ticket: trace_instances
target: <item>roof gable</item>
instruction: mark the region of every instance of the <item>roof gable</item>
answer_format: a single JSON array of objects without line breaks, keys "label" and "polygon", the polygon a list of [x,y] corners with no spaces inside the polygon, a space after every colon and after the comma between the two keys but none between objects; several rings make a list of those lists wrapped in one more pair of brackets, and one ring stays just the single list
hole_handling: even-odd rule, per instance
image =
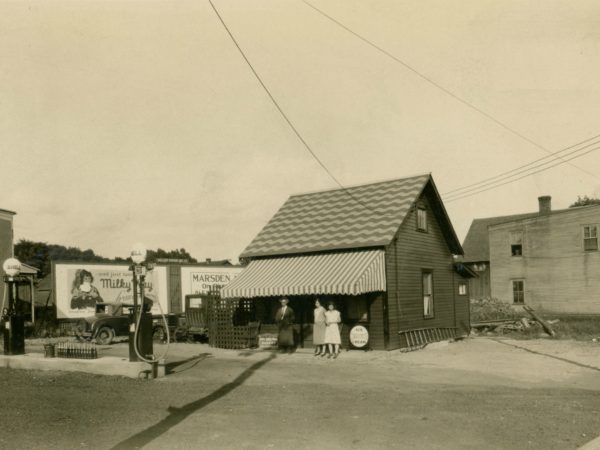
[{"label": "roof gable", "polygon": [[463,243],[464,255],[463,262],[476,262],[489,261],[489,227],[507,223],[522,222],[533,219],[552,217],[558,214],[566,214],[564,213],[576,214],[580,211],[595,207],[600,207],[600,205],[591,205],[557,210],[553,210],[548,214],[542,215],[538,212],[520,214],[478,219],[474,219],[471,225]]},{"label": "roof gable", "polygon": [[489,261],[489,250],[488,227],[496,224],[533,217],[538,215],[538,213],[528,213],[516,215],[493,217],[473,220],[463,243],[464,255],[463,262],[470,262]]},{"label": "roof gable", "polygon": [[390,243],[413,204],[431,180],[431,176],[426,174],[413,177],[359,186],[291,196],[245,249],[239,257],[249,257],[303,253],[339,249],[383,246]]}]

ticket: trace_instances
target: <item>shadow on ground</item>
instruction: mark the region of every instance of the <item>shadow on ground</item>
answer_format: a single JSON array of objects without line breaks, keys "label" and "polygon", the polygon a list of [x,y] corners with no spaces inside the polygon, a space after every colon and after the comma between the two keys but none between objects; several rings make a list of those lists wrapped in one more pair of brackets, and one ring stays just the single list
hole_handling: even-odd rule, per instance
[{"label": "shadow on ground", "polygon": [[243,384],[252,374],[270,361],[278,356],[272,353],[270,356],[250,366],[231,382],[221,387],[212,393],[204,397],[185,405],[180,408],[168,407],[169,415],[164,419],[158,423],[136,434],[114,446],[112,450],[126,450],[140,448],[157,438],[181,422],[194,412],[198,411],[211,403],[221,398]]},{"label": "shadow on ground", "polygon": [[[213,356],[209,353],[201,353],[201,354],[188,358],[182,360],[169,363],[165,364],[165,370],[166,374],[180,373],[193,368],[199,363],[204,360]],[[186,366],[184,366],[189,363],[192,363]]]}]

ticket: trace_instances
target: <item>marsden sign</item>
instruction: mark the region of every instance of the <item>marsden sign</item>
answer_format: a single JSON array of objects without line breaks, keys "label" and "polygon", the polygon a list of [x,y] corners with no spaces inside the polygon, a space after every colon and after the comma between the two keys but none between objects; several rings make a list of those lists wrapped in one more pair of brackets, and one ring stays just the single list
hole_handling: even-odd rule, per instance
[{"label": "marsden sign", "polygon": [[[94,315],[96,303],[104,302],[133,304],[133,294],[132,274],[128,264],[117,264],[74,262],[54,262],[52,272],[53,290],[58,319],[76,319]],[[209,267],[205,266],[180,265],[181,275],[175,277],[171,276],[171,266],[159,264],[147,273],[145,281],[145,296],[153,301],[152,314],[159,315],[161,307],[164,313],[184,311],[185,295],[206,293],[210,290],[218,289],[228,284],[243,268],[238,266]]]},{"label": "marsden sign", "polygon": [[181,266],[181,290],[182,296],[181,300],[183,305],[185,305],[185,295],[204,294],[211,290],[220,289],[228,284],[244,269],[241,267],[209,267],[187,266]]}]

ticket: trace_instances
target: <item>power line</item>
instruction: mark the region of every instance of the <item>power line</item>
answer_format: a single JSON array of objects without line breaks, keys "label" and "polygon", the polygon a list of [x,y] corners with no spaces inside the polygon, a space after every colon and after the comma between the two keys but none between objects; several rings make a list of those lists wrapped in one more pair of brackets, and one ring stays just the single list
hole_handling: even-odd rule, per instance
[{"label": "power line", "polygon": [[[505,176],[525,168],[531,166],[536,163],[547,159],[553,157],[550,155],[537,159],[526,164],[510,170],[501,173],[496,175],[465,186],[448,191],[441,195],[447,195],[452,194],[456,192],[465,190],[468,188],[480,185],[485,184],[489,181],[495,180],[501,178],[505,178]],[[582,144],[596,139],[600,137],[600,134],[559,150],[553,153],[562,153],[566,151]],[[570,152],[566,155],[573,153],[574,152]],[[594,145],[595,143],[589,144]],[[587,146],[582,148],[589,147]],[[580,149],[575,151],[579,151]]]},{"label": "power line", "polygon": [[[549,154],[555,156],[552,152],[528,137],[493,116],[475,105],[459,96],[416,69],[407,63],[381,47],[354,31],[336,19],[310,3],[306,0],[301,0],[308,6],[329,20],[345,30],[373,48],[400,64],[405,68],[454,99],[485,117],[509,132],[539,149]],[[599,180],[600,178],[595,174],[585,169],[571,163],[569,164],[578,169]],[[562,158],[558,155],[558,159]],[[568,159],[563,162],[568,162]]]},{"label": "power line", "polygon": [[[522,167],[528,167],[521,170],[514,169],[510,171],[504,172],[509,175],[502,176],[498,175],[489,179],[494,181],[481,182],[450,191],[453,193],[446,193],[442,195],[446,198],[459,197],[469,192],[478,191],[483,187],[495,185],[499,182],[513,178],[520,174],[529,172],[534,169],[549,165],[557,160],[551,160],[535,165],[533,163],[549,158],[547,157],[536,161],[534,161]],[[562,155],[564,157],[578,153],[587,148],[600,144],[598,140],[589,144],[576,149]],[[578,155],[566,160],[568,161],[583,155]],[[562,164],[564,162],[558,161]],[[566,148],[572,148],[574,146]]]},{"label": "power line", "polygon": [[[247,57],[241,47],[224,21],[222,17],[211,0],[208,0],[212,8],[226,31],[252,72],[274,105],[305,148],[318,163],[333,181],[350,197],[356,202],[372,212],[378,212],[354,196],[332,173],[316,154],[297,129],[283,110],[277,101],[261,78]],[[387,213],[378,213],[383,215],[387,215]]]},{"label": "power line", "polygon": [[[594,148],[588,151],[566,159],[558,154],[599,137],[600,135],[585,140],[553,153],[526,138],[468,102],[463,100],[387,52],[346,27],[304,0],[303,1],[308,5],[356,36],[406,67],[424,79],[466,105],[476,110],[505,128],[546,151],[549,155],[519,167],[479,182],[451,191],[455,195],[450,195],[450,199],[444,201],[451,202],[465,198],[511,183],[570,161],[599,149],[600,147]],[[277,109],[304,147],[339,187],[356,202],[365,208],[373,212],[378,212],[354,196],[331,172],[315,153],[283,110],[247,57],[211,0],[208,1],[223,26],[254,75]],[[533,172],[528,171],[536,168],[547,165],[550,161],[534,166],[533,164],[555,156],[554,161],[559,160],[557,163]],[[566,155],[577,153],[586,148],[600,143],[599,141],[570,152]],[[510,179],[524,172],[529,172],[518,178]],[[509,180],[501,183],[498,182],[509,179]],[[528,167],[528,170],[519,170]],[[509,176],[505,175],[516,172]],[[596,177],[593,173],[589,174]]]},{"label": "power line", "polygon": [[515,179],[506,181],[484,189],[479,190],[475,192],[455,197],[448,200],[444,199],[444,203],[448,203],[459,200],[476,195],[489,190],[497,188],[504,185],[509,184],[527,177],[547,170],[549,169],[565,163],[565,162],[581,157],[590,153],[594,151],[600,150],[600,146],[591,149],[581,154],[579,154],[570,158],[565,161],[557,161],[554,165],[540,169],[536,171],[529,173]]}]

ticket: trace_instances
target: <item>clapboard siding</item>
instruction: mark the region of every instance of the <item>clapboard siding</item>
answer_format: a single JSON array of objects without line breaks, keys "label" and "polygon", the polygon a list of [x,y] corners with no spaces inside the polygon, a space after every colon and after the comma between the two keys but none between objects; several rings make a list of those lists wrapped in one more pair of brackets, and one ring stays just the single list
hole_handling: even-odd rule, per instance
[{"label": "clapboard siding", "polygon": [[[458,329],[458,334],[461,336],[467,336],[470,332],[470,303],[471,293],[469,289],[468,281],[460,275],[455,273],[454,275],[455,281],[454,295],[455,297],[455,318],[456,326]],[[466,283],[468,287],[466,295],[458,295],[458,287],[459,283]]]},{"label": "clapboard siding", "polygon": [[[477,273],[478,277],[472,278],[469,281],[469,294],[471,298],[476,299],[489,298],[491,295],[490,267],[488,262],[468,263],[469,268]],[[481,270],[484,266],[485,270]]]},{"label": "clapboard siding", "polygon": [[[489,227],[491,282],[492,297],[513,304],[512,280],[524,280],[524,297],[525,304],[548,312],[572,314],[600,314],[600,278],[598,268],[600,264],[600,250],[586,251],[583,244],[583,226],[594,225],[600,229],[600,206],[580,207],[503,224],[496,225]],[[522,256],[511,256],[511,233],[522,233]]]},{"label": "clapboard siding", "polygon": [[[11,214],[0,211],[0,263],[4,262],[7,259],[13,256],[13,214]],[[5,283],[0,281],[0,298],[4,298]],[[4,275],[4,271],[2,269],[0,264],[0,274]]]},{"label": "clapboard siding", "polygon": [[[415,208],[408,214],[395,239],[386,249],[386,266],[390,341],[387,348],[391,349],[400,347],[399,331],[418,328],[441,327],[456,327],[455,304],[455,284],[452,254],[432,208],[433,192],[427,188],[416,203],[427,208],[428,232],[417,231],[417,216]],[[422,274],[423,270],[430,270],[433,274],[434,315],[432,318],[423,318]]]},{"label": "clapboard siding", "polygon": [[379,294],[374,297],[370,307],[370,345],[373,350],[382,350],[386,348],[385,342],[384,323],[384,308],[385,294]]}]

